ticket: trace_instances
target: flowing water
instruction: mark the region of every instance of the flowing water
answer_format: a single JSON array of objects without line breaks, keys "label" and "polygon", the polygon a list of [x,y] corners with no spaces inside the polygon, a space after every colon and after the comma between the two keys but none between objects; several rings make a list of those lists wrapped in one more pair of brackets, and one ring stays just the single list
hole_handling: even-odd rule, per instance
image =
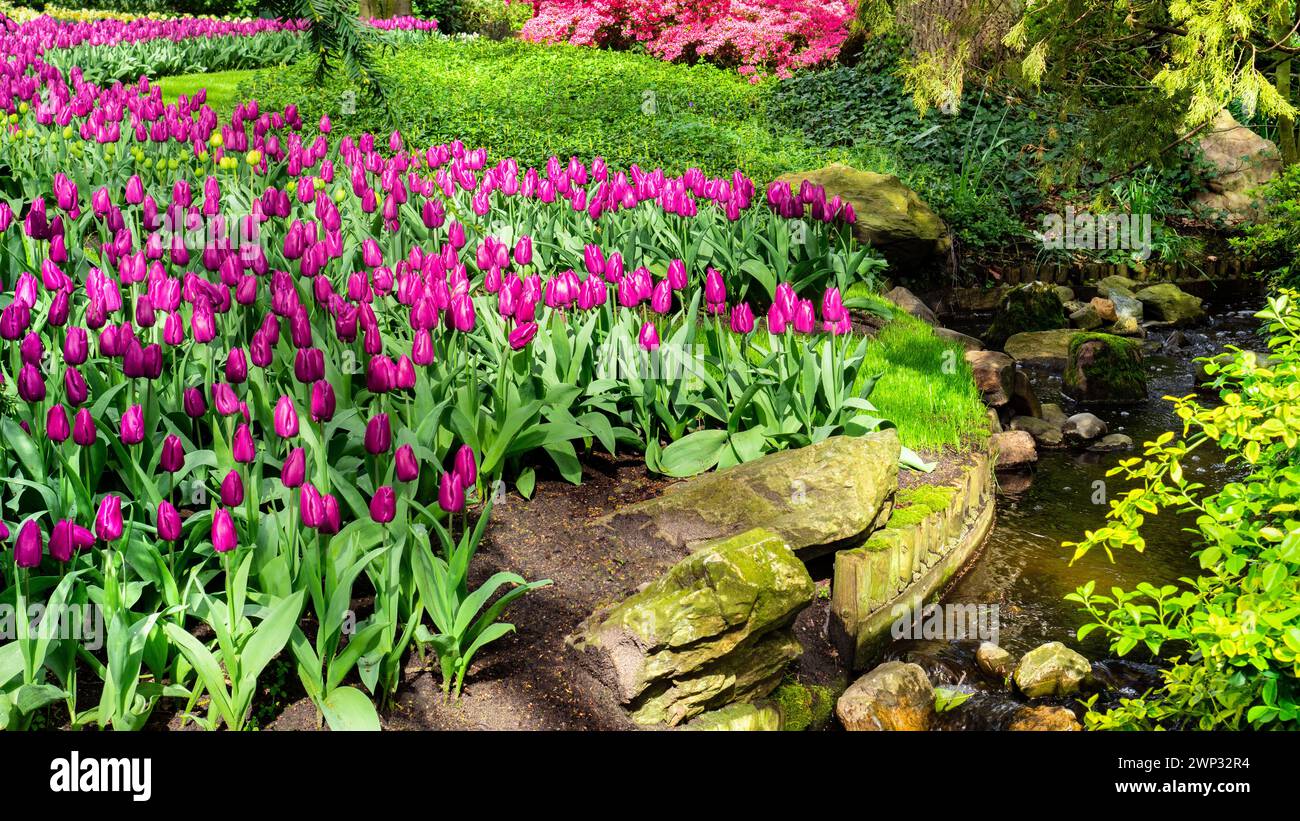
[{"label": "flowing water", "polygon": [[[1040,401],[1059,403],[1067,414],[1089,409],[1107,422],[1111,432],[1125,433],[1135,441],[1135,451],[1104,454],[1039,449],[1039,461],[1031,477],[1000,477],[997,522],[981,554],[946,594],[943,603],[997,605],[997,643],[1017,656],[1047,641],[1062,641],[1094,660],[1094,677],[1109,685],[1108,697],[1137,694],[1156,682],[1154,666],[1111,658],[1100,630],[1078,642],[1075,632],[1088,618],[1063,597],[1092,579],[1102,591],[1118,586],[1128,590],[1144,580],[1160,586],[1196,573],[1191,534],[1186,533],[1187,518],[1165,514],[1149,518],[1143,530],[1148,544],[1144,552],[1118,551],[1111,562],[1103,551],[1095,551],[1071,565],[1071,551],[1060,545],[1102,525],[1107,508],[1104,497],[1122,492],[1128,485],[1105,473],[1125,456],[1140,452],[1141,444],[1180,426],[1166,397],[1193,394],[1194,358],[1220,352],[1227,344],[1260,351],[1266,348],[1253,315],[1263,301],[1257,296],[1206,302],[1210,318],[1204,325],[1178,333],[1165,330],[1152,332],[1146,341],[1149,399],[1144,405],[1122,408],[1080,408],[1060,396],[1060,373],[1029,372]],[[889,655],[922,664],[935,682],[980,691],[964,707],[946,717],[948,729],[1000,726],[1022,704],[992,689],[975,666],[973,656],[979,641],[901,640],[893,643]],[[1224,463],[1220,453],[1204,453],[1190,457],[1189,470],[1212,491],[1238,476],[1239,466]],[[977,334],[982,325],[973,319],[963,331]]]}]

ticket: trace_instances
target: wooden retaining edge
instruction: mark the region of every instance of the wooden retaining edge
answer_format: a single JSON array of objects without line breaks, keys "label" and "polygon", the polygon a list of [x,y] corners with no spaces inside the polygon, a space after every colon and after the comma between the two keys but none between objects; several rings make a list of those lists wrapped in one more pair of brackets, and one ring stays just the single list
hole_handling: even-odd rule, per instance
[{"label": "wooden retaining edge", "polygon": [[879,530],[860,547],[836,553],[828,634],[841,657],[854,671],[866,668],[876,661],[888,640],[891,626],[900,616],[939,596],[952,578],[980,550],[991,531],[997,513],[993,455],[981,454],[965,472],[947,506],[926,516],[923,520],[903,527]]}]

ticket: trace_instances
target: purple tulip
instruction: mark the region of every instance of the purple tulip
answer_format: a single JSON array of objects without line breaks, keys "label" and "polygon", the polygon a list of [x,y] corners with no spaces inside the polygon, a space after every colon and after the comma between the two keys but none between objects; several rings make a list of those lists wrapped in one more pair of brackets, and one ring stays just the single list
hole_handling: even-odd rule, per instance
[{"label": "purple tulip", "polygon": [[19,396],[25,401],[32,403],[41,402],[46,398],[46,386],[41,372],[34,365],[26,364],[20,369],[17,383]]},{"label": "purple tulip", "polygon": [[181,521],[178,511],[169,501],[164,500],[159,503],[156,515],[156,525],[157,535],[160,540],[171,542],[179,539],[181,535]]},{"label": "purple tulip", "polygon": [[740,303],[733,308],[730,317],[730,328],[732,332],[740,334],[747,334],[753,331],[754,327],[754,317],[751,309],[747,303]]},{"label": "purple tulip", "polygon": [[74,405],[80,405],[88,399],[89,388],[84,378],[78,369],[74,367],[68,367],[64,375],[64,386],[68,401]]},{"label": "purple tulip", "polygon": [[370,454],[375,455],[387,452],[391,445],[391,429],[388,415],[384,413],[379,413],[369,419],[365,430],[364,441],[365,448]]},{"label": "purple tulip", "polygon": [[411,445],[405,444],[397,449],[395,455],[395,470],[398,480],[404,482],[416,481],[419,475],[419,462]]},{"label": "purple tulip", "polygon": [[218,553],[224,553],[234,550],[238,544],[234,523],[230,512],[224,508],[218,508],[214,514],[211,527],[211,539],[214,550]]},{"label": "purple tulip", "polygon": [[75,524],[72,520],[64,519],[57,522],[52,531],[49,542],[49,554],[58,561],[65,563],[71,560],[74,549],[74,538]]},{"label": "purple tulip", "polygon": [[444,473],[440,479],[438,499],[440,507],[445,511],[452,513],[463,510],[465,502],[464,485],[460,477],[453,472]]},{"label": "purple tulip", "polygon": [[327,422],[331,420],[335,412],[336,401],[332,385],[328,381],[321,380],[314,383],[312,387],[310,414],[313,420],[317,422]]},{"label": "purple tulip", "polygon": [[97,438],[97,431],[90,410],[84,407],[79,409],[74,419],[73,428],[73,440],[78,446],[87,447],[93,444]]},{"label": "purple tulip", "polygon": [[303,448],[298,447],[293,449],[283,463],[281,471],[281,480],[283,485],[288,488],[294,488],[302,486],[305,480],[305,452]]},{"label": "purple tulip", "polygon": [[237,427],[234,437],[232,447],[232,454],[235,461],[242,464],[248,464],[254,460],[256,453],[256,448],[248,423],[242,423]]},{"label": "purple tulip", "polygon": [[341,528],[341,511],[337,499],[331,494],[324,494],[321,498],[321,520],[318,526],[319,533],[328,534],[338,533]]},{"label": "purple tulip", "polygon": [[799,300],[793,319],[793,324],[796,332],[805,334],[810,333],[814,330],[815,324],[815,314],[813,305],[811,300]]},{"label": "purple tulip", "polygon": [[121,498],[111,494],[106,496],[101,501],[95,519],[95,533],[98,539],[106,543],[110,543],[120,538],[123,532],[123,522],[121,508]]},{"label": "purple tulip", "polygon": [[239,400],[232,387],[226,383],[213,383],[212,388],[212,394],[214,407],[221,416],[230,416],[240,411]]},{"label": "purple tulip", "polygon": [[656,350],[660,347],[660,339],[656,328],[652,322],[647,321],[643,325],[638,335],[638,343],[642,349],[648,352],[652,352]]},{"label": "purple tulip", "polygon": [[55,404],[50,407],[46,417],[46,436],[51,440],[60,444],[66,441],[71,434],[71,427],[66,408],[61,404]]},{"label": "purple tulip", "polygon": [[823,320],[833,323],[839,322],[845,316],[845,312],[842,297],[838,288],[831,286],[824,293],[822,303],[822,312]]},{"label": "purple tulip", "polygon": [[383,524],[394,520],[396,509],[396,498],[394,490],[391,486],[382,486],[373,494],[369,507],[370,515],[373,521]]},{"label": "purple tulip", "polygon": [[454,472],[459,475],[465,487],[472,487],[477,481],[477,465],[473,449],[468,445],[462,445],[458,450],[454,458]]},{"label": "purple tulip", "polygon": [[222,504],[231,507],[236,507],[244,502],[244,488],[242,478],[237,470],[230,470],[220,484],[220,493]]},{"label": "purple tulip", "polygon": [[136,445],[143,441],[145,434],[144,426],[143,409],[141,405],[137,404],[127,409],[122,415],[120,422],[120,440],[127,445]]},{"label": "purple tulip", "polygon": [[396,365],[390,357],[381,354],[371,358],[368,364],[366,382],[368,391],[375,394],[381,394],[389,392],[395,387],[396,373]]},{"label": "purple tulip", "polygon": [[512,350],[519,350],[527,346],[537,334],[538,326],[535,322],[530,321],[519,324],[511,331],[508,338],[509,345]]},{"label": "purple tulip", "polygon": [[21,528],[15,543],[14,553],[17,565],[21,568],[36,568],[40,563],[43,550],[43,535],[38,524],[35,519],[28,519]]},{"label": "purple tulip", "polygon": [[282,395],[277,402],[274,413],[274,427],[276,434],[282,438],[291,438],[297,435],[299,431],[299,420],[297,410],[291,397],[287,395]]},{"label": "purple tulip", "polygon": [[184,447],[179,437],[174,434],[169,434],[164,439],[161,450],[160,465],[164,471],[175,474],[183,467],[185,459]]},{"label": "purple tulip", "polygon": [[207,412],[207,402],[202,390],[196,387],[186,388],[183,394],[183,405],[186,415],[192,419],[201,417]]},{"label": "purple tulip", "polygon": [[247,381],[248,367],[245,353],[242,348],[236,347],[229,352],[225,364],[225,376],[228,383],[237,384]]},{"label": "purple tulip", "polygon": [[[717,306],[724,305],[726,301],[726,288],[722,275],[710,266],[706,271],[705,288],[705,299],[709,306]],[[714,310],[716,314],[722,310]]]},{"label": "purple tulip", "polygon": [[449,309],[453,327],[458,331],[466,333],[474,329],[475,323],[475,308],[472,300],[468,294],[453,294]]},{"label": "purple tulip", "polygon": [[514,260],[517,265],[524,266],[531,263],[533,254],[532,243],[531,237],[527,236],[523,236],[517,242],[514,249]]},{"label": "purple tulip", "polygon": [[784,311],[777,302],[773,302],[768,311],[767,316],[767,329],[770,334],[784,334],[787,328],[787,317]]}]

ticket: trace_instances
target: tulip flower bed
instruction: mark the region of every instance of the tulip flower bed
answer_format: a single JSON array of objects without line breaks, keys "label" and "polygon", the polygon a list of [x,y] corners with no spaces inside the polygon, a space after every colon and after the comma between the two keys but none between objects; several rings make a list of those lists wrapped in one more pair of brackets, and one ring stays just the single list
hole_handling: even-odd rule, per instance
[{"label": "tulip flower bed", "polygon": [[[447,697],[458,696],[475,654],[513,628],[500,619],[511,602],[547,583],[503,569],[485,578],[470,572],[494,505],[511,489],[532,497],[540,474],[577,484],[594,454],[639,454],[651,475],[685,476],[840,434],[862,434],[888,424],[868,401],[877,376],[861,372],[871,343],[854,331],[841,293],[870,281],[882,262],[851,239],[852,208],[811,185],[758,187],[739,172],[720,178],[554,158],[534,169],[453,142],[412,149],[399,134],[336,138],[327,117],[306,137],[296,107],[267,112],[250,100],[222,123],[200,93],[167,106],[149,81],[101,88],[45,62],[39,42],[11,37],[0,74],[0,165],[5,169],[0,234],[3,498],[5,596],[21,615],[35,601],[54,614],[96,606],[107,630],[105,650],[19,623],[16,641],[0,646],[0,723],[21,728],[54,704],[72,727],[140,728],[161,700],[203,727],[247,728],[264,672],[276,656],[289,657],[307,696],[331,728],[377,727],[377,708],[394,696],[409,652],[432,657]],[[84,702],[86,676],[101,683],[96,703]],[[349,608],[361,594],[374,599],[360,618]]]},{"label": "tulip flower bed", "polygon": [[[261,67],[289,60],[297,53],[307,21],[270,19],[234,20],[188,17],[162,19],[149,17],[126,19],[104,18],[73,22],[42,15],[19,23],[0,13],[0,53],[34,53],[66,74],[76,67],[88,82],[133,81],[142,75],[153,77],[204,71]],[[437,21],[406,17],[369,22],[382,31],[384,41],[395,46],[419,42],[437,29]]]}]

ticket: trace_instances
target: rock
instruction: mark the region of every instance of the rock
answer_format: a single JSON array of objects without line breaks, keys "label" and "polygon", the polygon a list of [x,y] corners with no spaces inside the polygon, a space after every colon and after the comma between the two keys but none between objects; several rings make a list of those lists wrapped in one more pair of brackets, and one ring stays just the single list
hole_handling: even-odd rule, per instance
[{"label": "rock", "polygon": [[1028,377],[1023,371],[1016,370],[1013,375],[1012,389],[1008,406],[1014,414],[1021,416],[1041,417],[1041,406]]},{"label": "rock", "polygon": [[1033,438],[1037,446],[1050,449],[1064,447],[1064,437],[1061,429],[1042,419],[1038,419],[1033,417],[1017,416],[1010,423],[1011,430],[1028,432]]},{"label": "rock", "polygon": [[760,526],[781,536],[800,556],[814,556],[833,548],[837,543],[868,531],[887,510],[883,510],[897,485],[900,444],[895,430],[886,430],[864,436],[835,436],[810,446],[777,452],[758,459],[671,485],[658,497],[624,507],[601,520],[598,526],[626,545],[668,546],[684,554],[707,540],[731,536]]},{"label": "rock", "polygon": [[789,628],[797,614],[813,600],[814,584],[803,564],[784,541],[772,532],[758,529],[705,545],[633,596],[586,619],[567,640],[592,675],[607,686],[640,724],[665,723],[673,725],[728,702],[762,698],[776,687],[802,649]]},{"label": "rock", "polygon": [[735,703],[714,711],[707,712],[685,725],[680,729],[696,731],[778,731],[783,729],[781,713],[777,707],[769,702],[764,701],[755,703]]},{"label": "rock", "polygon": [[997,351],[966,351],[965,359],[971,368],[975,383],[981,392],[984,403],[991,407],[1000,407],[1008,403],[1014,387],[1015,368],[1012,358],[1006,354]]},{"label": "rock", "polygon": [[1137,281],[1121,275],[1110,275],[1097,282],[1096,286],[1099,293],[1105,295],[1113,290],[1117,290],[1123,294],[1131,295],[1139,285]]},{"label": "rock", "polygon": [[1069,320],[1072,327],[1084,330],[1093,330],[1100,327],[1105,323],[1096,308],[1090,304],[1087,304],[1069,315]]},{"label": "rock", "polygon": [[897,286],[883,294],[883,298],[892,303],[905,312],[931,325],[939,325],[938,321],[933,311],[909,290],[901,286]]},{"label": "rock", "polygon": [[1075,300],[1075,293],[1073,289],[1064,285],[1055,285],[1054,288],[1056,291],[1060,300],[1064,305],[1072,302]]},{"label": "rock", "polygon": [[1081,683],[1090,675],[1091,667],[1087,659],[1059,642],[1051,642],[1039,646],[1022,657],[1013,675],[1017,688],[1027,697],[1032,698],[1048,696],[1067,696],[1077,691]]},{"label": "rock", "polygon": [[1007,294],[994,317],[992,323],[982,337],[991,346],[1000,347],[1013,335],[1021,333],[1057,329],[1067,325],[1061,298],[1055,287],[1041,282],[1034,282],[1012,288]]},{"label": "rock", "polygon": [[796,195],[803,179],[824,187],[827,199],[837,196],[851,204],[857,214],[852,233],[859,242],[866,242],[881,251],[895,269],[932,266],[944,261],[951,251],[952,243],[947,227],[939,216],[911,189],[894,176],[858,170],[839,163],[817,170],[788,173],[778,177],[778,182],[788,182]]},{"label": "rock", "polygon": [[996,470],[1017,470],[1032,466],[1038,459],[1034,438],[1028,433],[1023,431],[1007,431],[991,435],[991,443],[997,454]]},{"label": "rock", "polygon": [[1282,167],[1277,146],[1239,123],[1225,108],[1218,113],[1210,128],[1199,140],[1201,153],[1214,169],[1205,190],[1195,195],[1198,208],[1220,215],[1231,225],[1255,218],[1258,214],[1258,197],[1256,189],[1279,173]]},{"label": "rock", "polygon": [[1112,452],[1126,450],[1133,448],[1133,441],[1131,437],[1121,433],[1113,433],[1104,436],[1100,439],[1090,444],[1087,449],[1092,452]]},{"label": "rock", "polygon": [[1170,354],[1178,354],[1190,344],[1185,334],[1180,330],[1175,330],[1167,337],[1161,345],[1161,351]]},{"label": "rock", "polygon": [[1105,322],[1114,322],[1117,318],[1116,310],[1114,302],[1107,298],[1099,297],[1095,297],[1088,303],[1097,313],[1100,318]]},{"label": "rock", "polygon": [[943,327],[935,327],[934,332],[937,337],[956,343],[962,347],[967,351],[979,351],[984,349],[984,343],[980,340],[974,337]]},{"label": "rock", "polygon": [[1114,336],[1138,338],[1145,338],[1146,332],[1140,323],[1139,319],[1129,316],[1120,316],[1110,327],[1106,329],[1106,332]]},{"label": "rock", "polygon": [[982,642],[977,650],[975,656],[978,667],[987,675],[997,679],[1005,680],[1010,677],[1014,668],[1014,659],[1011,653],[995,644],[988,642]]},{"label": "rock", "polygon": [[1061,370],[1066,365],[1071,340],[1081,332],[1074,329],[1059,329],[1054,330],[1018,333],[1007,339],[1003,347],[1006,353],[1021,364]]},{"label": "rock", "polygon": [[1014,713],[1007,727],[1009,731],[1078,731],[1082,729],[1073,712],[1066,707],[1056,707],[1038,706],[1022,708]]},{"label": "rock", "polygon": [[1108,431],[1108,427],[1106,423],[1094,414],[1085,412],[1076,414],[1068,418],[1062,428],[1062,432],[1067,442],[1072,445],[1081,445],[1106,435]]},{"label": "rock", "polygon": [[1143,304],[1146,314],[1159,321],[1172,323],[1176,327],[1181,327],[1203,320],[1206,314],[1203,308],[1201,299],[1182,290],[1172,283],[1161,283],[1141,289],[1135,296]]},{"label": "rock", "polygon": [[1131,404],[1145,401],[1148,397],[1145,367],[1140,343],[1109,334],[1080,334],[1070,342],[1061,391],[1074,400],[1089,403]]},{"label": "rock", "polygon": [[1061,428],[1068,417],[1059,405],[1054,403],[1044,403],[1041,407],[1042,418],[1057,428]]},{"label": "rock", "polygon": [[932,686],[923,669],[917,664],[892,661],[880,665],[860,678],[836,701],[836,713],[843,726],[849,731],[922,731],[927,729],[934,712],[934,694]]},{"label": "rock", "polygon": [[974,312],[994,311],[1001,303],[1008,288],[1004,286],[992,287],[957,287],[950,289],[945,298],[945,303],[950,313],[964,314]]}]

